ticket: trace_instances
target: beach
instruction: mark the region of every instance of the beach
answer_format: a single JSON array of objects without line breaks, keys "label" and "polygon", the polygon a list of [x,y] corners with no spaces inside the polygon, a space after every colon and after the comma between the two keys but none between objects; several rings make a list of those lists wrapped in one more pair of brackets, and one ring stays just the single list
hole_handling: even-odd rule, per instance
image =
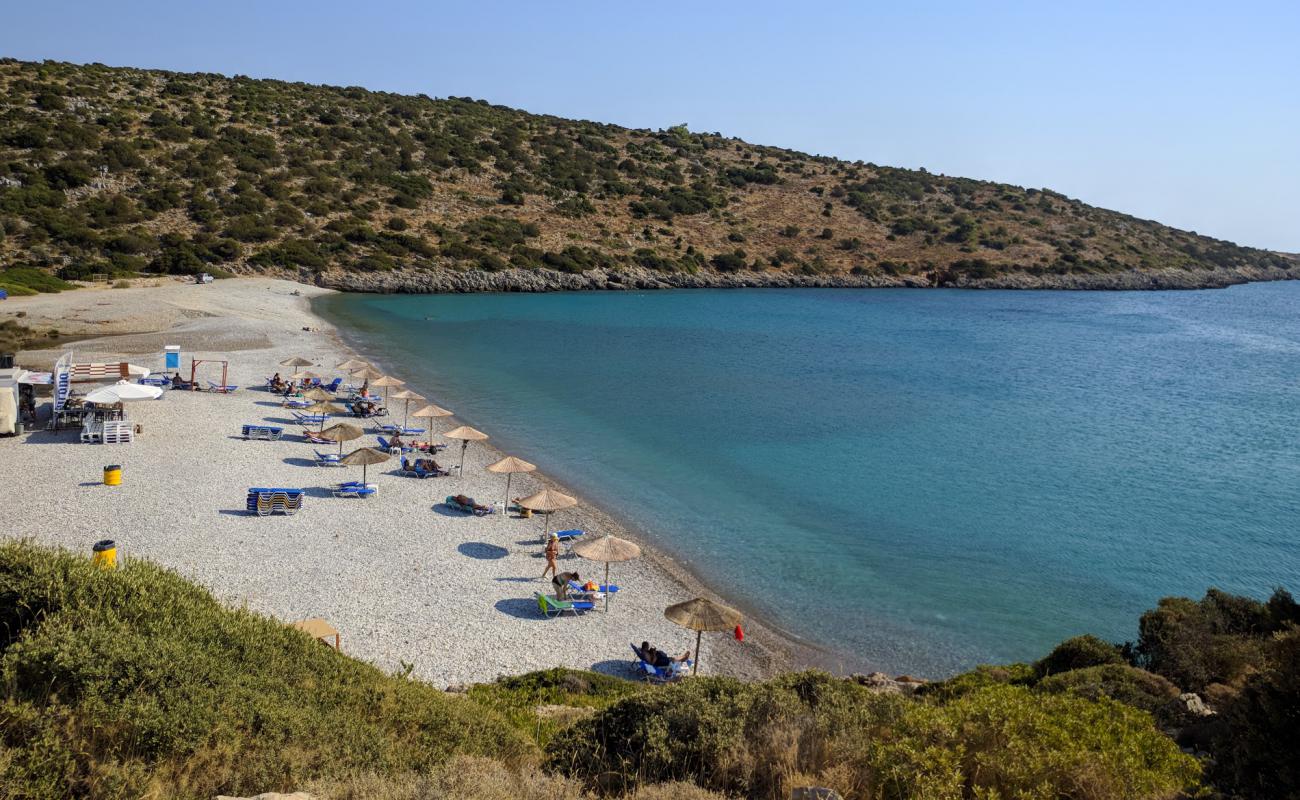
[{"label": "beach", "polygon": [[[280,280],[242,277],[204,285],[161,279],[154,286],[124,289],[90,289],[6,300],[2,313],[25,312],[24,325],[82,338],[59,349],[19,353],[20,366],[45,369],[66,349],[79,361],[126,361],[160,371],[165,344],[183,348],[182,374],[188,378],[191,359],[228,361],[228,382],[241,387],[231,395],[169,390],[161,400],[128,404],[127,417],[144,431],[129,445],[80,444],[75,429],[0,439],[0,478],[9,519],[5,535],[87,553],[98,539],[115,539],[121,559],[147,558],[193,579],[227,603],[290,622],[321,616],[340,631],[343,651],[388,671],[404,670],[439,687],[478,682],[537,669],[566,666],[633,677],[631,643],[645,640],[673,654],[694,647],[695,634],[665,620],[664,607],[709,592],[646,540],[623,529],[611,515],[586,503],[554,515],[552,528],[582,528],[591,537],[609,533],[638,540],[646,556],[612,566],[611,580],[622,588],[605,612],[548,619],[541,617],[533,594],[552,590],[542,574],[541,517],[526,520],[500,513],[482,517],[459,514],[442,504],[446,495],[463,494],[500,505],[505,498],[505,477],[484,469],[502,456],[489,441],[470,444],[462,476],[421,479],[399,476],[396,459],[370,468],[367,480],[379,487],[372,499],[333,498],[328,486],[361,477],[358,469],[317,467],[311,445],[277,397],[260,388],[287,358],[303,356],[322,377],[341,375],[334,365],[353,357],[385,364],[385,353],[352,353],[332,326],[311,313],[310,298],[328,290]],[[726,631],[703,636],[701,672],[749,679],[763,677],[789,663],[791,644],[779,632],[747,619],[743,643]],[[259,517],[244,512],[245,492],[251,486],[303,487],[307,494],[302,512],[292,516]],[[538,473],[514,475],[509,494],[520,498],[551,484],[542,462]],[[282,441],[247,441],[239,433],[245,423],[284,426]],[[601,580],[605,565],[564,554],[559,569]],[[220,364],[209,362],[199,366],[198,382],[220,381]],[[103,486],[102,468],[121,464],[123,485]],[[444,439],[451,446],[438,457],[443,466],[459,462],[459,443]],[[434,420],[429,438],[463,423],[452,417]],[[376,446],[373,423],[366,436],[344,447]],[[400,421],[402,404],[395,401],[385,422]],[[436,404],[441,400],[418,385],[410,387]]]}]

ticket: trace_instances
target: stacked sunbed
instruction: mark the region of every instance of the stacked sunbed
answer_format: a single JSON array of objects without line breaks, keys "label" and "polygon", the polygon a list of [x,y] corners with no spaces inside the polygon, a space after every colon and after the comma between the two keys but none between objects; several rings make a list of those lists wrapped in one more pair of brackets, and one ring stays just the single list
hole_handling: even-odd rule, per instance
[{"label": "stacked sunbed", "polygon": [[276,426],[266,425],[246,424],[242,426],[242,434],[245,439],[279,440],[283,433],[283,428]]},{"label": "stacked sunbed", "polygon": [[247,511],[262,516],[268,516],[275,513],[291,515],[301,509],[305,490],[289,488],[264,488],[256,487],[248,489],[246,504]]}]

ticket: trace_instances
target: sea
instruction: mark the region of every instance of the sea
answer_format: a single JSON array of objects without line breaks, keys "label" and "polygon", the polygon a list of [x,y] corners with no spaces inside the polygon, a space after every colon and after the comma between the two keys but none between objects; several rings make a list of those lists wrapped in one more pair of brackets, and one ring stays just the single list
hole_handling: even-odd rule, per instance
[{"label": "sea", "polygon": [[682,563],[726,599],[803,640],[824,667],[941,677],[979,664],[1034,660],[1064,638],[1088,632],[1119,642],[1136,638],[1139,615],[1166,595],[1201,596],[1210,586],[1265,599],[1277,586],[1300,588],[1300,282],[1277,282],[1201,291],[1133,292],[794,289],[436,295],[337,294],[317,299],[316,306],[360,351],[374,355],[429,398],[491,434],[494,445],[539,467]]}]

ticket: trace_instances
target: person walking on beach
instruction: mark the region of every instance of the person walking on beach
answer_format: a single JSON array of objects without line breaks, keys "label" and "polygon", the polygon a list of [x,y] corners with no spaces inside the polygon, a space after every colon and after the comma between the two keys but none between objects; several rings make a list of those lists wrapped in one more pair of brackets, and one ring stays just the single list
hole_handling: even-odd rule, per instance
[{"label": "person walking on beach", "polygon": [[553,578],[558,572],[558,568],[556,563],[556,559],[559,555],[560,545],[558,537],[555,533],[551,533],[545,549],[546,566],[541,577],[545,580],[548,570],[551,574]]}]

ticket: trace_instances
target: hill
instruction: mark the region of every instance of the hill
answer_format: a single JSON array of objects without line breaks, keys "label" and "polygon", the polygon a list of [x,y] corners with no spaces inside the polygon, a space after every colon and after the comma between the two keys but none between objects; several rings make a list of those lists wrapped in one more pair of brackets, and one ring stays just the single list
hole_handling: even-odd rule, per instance
[{"label": "hill", "polygon": [[588,288],[719,285],[814,285],[1149,288],[1210,286],[1300,276],[1300,258],[1236,245],[1084,204],[1054,192],[810,155],[672,127],[654,132],[527,113],[466,98],[439,99],[270,80],[3,59],[0,73],[0,268],[43,268],[69,280],[137,272],[262,271],[341,288],[386,291]]}]

